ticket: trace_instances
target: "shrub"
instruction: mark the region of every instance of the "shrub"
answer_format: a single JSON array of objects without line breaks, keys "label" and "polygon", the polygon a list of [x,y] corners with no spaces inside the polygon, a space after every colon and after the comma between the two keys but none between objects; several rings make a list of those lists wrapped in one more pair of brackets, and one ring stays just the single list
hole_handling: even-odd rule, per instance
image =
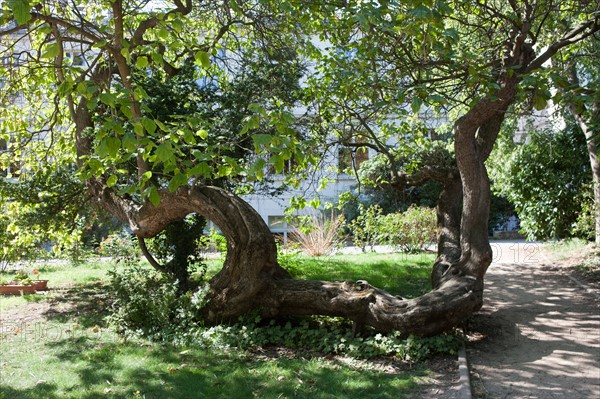
[{"label": "shrub", "polygon": [[139,263],[141,253],[137,244],[134,240],[131,235],[123,233],[118,233],[107,236],[100,244],[98,250],[100,255],[112,257],[113,261],[117,264],[120,264],[129,267],[136,265]]},{"label": "shrub", "polygon": [[341,228],[344,223],[344,217],[336,215],[332,211],[328,217],[324,214],[318,215],[313,215],[303,220],[303,224],[295,229],[290,235],[291,240],[297,242],[299,246],[304,252],[310,256],[320,256],[330,254],[337,248],[342,240],[341,233]]},{"label": "shrub", "polygon": [[111,278],[111,284],[115,296],[115,300],[109,320],[119,333],[128,336],[141,336],[161,341],[169,341],[182,332],[186,331],[194,325],[197,311],[201,308],[206,291],[202,288],[194,293],[187,292],[184,296],[177,293],[177,282],[170,280],[164,275],[152,269],[147,269],[138,265],[110,272]]},{"label": "shrub", "polygon": [[412,253],[425,250],[427,245],[435,241],[437,233],[437,218],[435,210],[431,208],[412,206],[407,211],[400,213],[394,213],[383,216],[381,219],[382,240],[389,245],[401,248],[405,252]]},{"label": "shrub", "polygon": [[378,205],[369,206],[367,207],[360,203],[359,208],[359,214],[348,226],[351,232],[353,242],[357,247],[361,248],[362,252],[366,252],[368,246],[372,252],[374,246],[380,243],[382,232],[381,220],[382,210]]},{"label": "shrub", "polygon": [[291,349],[308,350],[325,354],[333,354],[350,356],[356,358],[371,358],[383,356],[392,356],[411,361],[418,361],[437,354],[456,354],[461,341],[460,334],[456,332],[427,338],[410,337],[406,339],[400,337],[400,333],[396,332],[385,334],[368,331],[358,336],[353,335],[351,323],[336,318],[316,317],[265,322],[258,317],[243,317],[237,324],[230,326],[219,326],[208,328],[197,328],[193,334],[194,339],[193,344],[205,347],[232,348],[247,350],[271,346],[283,346]]},{"label": "shrub", "polygon": [[572,226],[571,233],[573,237],[577,237],[592,241],[595,237],[595,221],[596,205],[594,201],[593,183],[582,185],[582,189],[579,195],[581,210]]}]

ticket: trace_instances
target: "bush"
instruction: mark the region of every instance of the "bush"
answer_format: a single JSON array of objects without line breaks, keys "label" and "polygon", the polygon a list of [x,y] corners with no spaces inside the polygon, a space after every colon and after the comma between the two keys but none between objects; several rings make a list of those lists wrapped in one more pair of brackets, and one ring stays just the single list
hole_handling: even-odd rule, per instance
[{"label": "bush", "polygon": [[437,233],[437,218],[435,209],[411,205],[405,212],[400,212],[383,215],[381,208],[377,205],[367,207],[360,205],[360,214],[349,224],[354,244],[360,247],[364,253],[369,246],[372,251],[375,245],[382,244],[398,248],[405,252],[411,253],[423,251],[427,245],[435,241]]},{"label": "bush", "polygon": [[353,243],[363,251],[365,253],[368,246],[372,252],[374,246],[380,243],[382,232],[381,220],[382,214],[382,209],[377,205],[369,206],[367,207],[360,203],[359,208],[359,214],[348,226],[351,231]]},{"label": "bush", "polygon": [[130,267],[138,264],[140,260],[141,252],[137,243],[130,234],[123,233],[118,233],[114,234],[111,234],[104,239],[100,244],[98,248],[99,255],[111,257],[115,263],[128,267]]},{"label": "bush", "polygon": [[586,185],[590,183],[591,174],[585,139],[574,124],[568,123],[566,129],[559,131],[531,132],[526,142],[518,144],[502,143],[507,140],[501,138],[499,151],[490,161],[490,175],[492,179],[494,191],[505,196],[515,207],[521,222],[521,231],[530,239],[558,239],[571,237],[573,233],[573,227],[582,211],[582,206],[580,194]]},{"label": "bush", "polygon": [[121,334],[128,336],[141,336],[161,341],[171,341],[173,337],[186,331],[195,325],[197,311],[202,307],[206,290],[200,289],[193,294],[189,292],[184,295],[179,295],[177,291],[178,282],[173,282],[159,272],[136,265],[122,270],[110,272],[111,278],[111,284],[116,299],[114,303],[109,321],[117,330]]},{"label": "bush", "polygon": [[428,244],[435,242],[437,231],[437,218],[435,209],[423,207],[411,206],[407,211],[400,213],[394,213],[383,216],[380,223],[382,241],[389,245],[401,248],[401,250],[410,253],[418,252],[425,250]]},{"label": "bush", "polygon": [[578,215],[576,221],[573,223],[571,231],[572,236],[589,240],[593,240],[596,234],[595,229],[595,221],[596,205],[594,201],[593,183],[582,186],[582,189],[579,196],[581,207],[581,211]]},{"label": "bush", "polygon": [[341,228],[344,223],[344,216],[338,216],[331,212],[328,218],[325,214],[309,216],[302,221],[302,225],[296,228],[290,235],[291,240],[297,242],[300,248],[309,256],[319,256],[331,254],[338,247],[342,240],[341,233]]}]

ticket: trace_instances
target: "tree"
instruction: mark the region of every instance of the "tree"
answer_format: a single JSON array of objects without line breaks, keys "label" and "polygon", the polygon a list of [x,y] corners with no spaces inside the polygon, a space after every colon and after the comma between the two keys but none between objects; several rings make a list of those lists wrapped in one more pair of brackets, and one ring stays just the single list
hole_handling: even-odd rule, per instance
[{"label": "tree", "polygon": [[575,120],[587,142],[587,150],[593,183],[595,238],[596,244],[600,244],[600,161],[598,157],[598,140],[600,112],[600,79],[597,72],[600,67],[600,44],[597,40],[585,42],[552,61],[556,68],[551,75],[558,89],[554,100],[561,104]]},{"label": "tree", "polygon": [[[89,191],[99,205],[125,222],[140,239],[151,237],[194,212],[216,223],[227,238],[228,252],[223,269],[211,279],[208,301],[200,313],[206,322],[228,321],[254,309],[264,317],[317,314],[342,316],[383,331],[399,330],[404,334],[432,335],[458,323],[482,305],[483,278],[492,256],[487,237],[487,213],[489,209],[489,185],[484,162],[490,152],[508,107],[517,100],[519,83],[562,48],[586,38],[599,29],[596,17],[587,18],[579,5],[573,12],[570,4],[510,2],[508,11],[504,4],[432,2],[398,3],[388,2],[301,2],[173,1],[171,9],[152,9],[147,2],[99,1],[78,3],[76,8],[57,3],[15,0],[4,4],[4,19],[14,17],[19,25],[3,32],[30,36],[35,52],[19,62],[19,67],[9,79],[13,93],[20,92],[30,112],[27,119],[10,107],[2,110],[5,132],[12,132],[12,154],[38,161],[51,155],[62,159],[73,137],[76,153],[74,159]],[[276,54],[280,48],[302,48],[307,44],[296,30],[309,27],[334,43],[355,43],[357,63],[339,72],[346,93],[395,93],[384,102],[397,111],[407,98],[415,108],[458,95],[461,116],[453,122],[457,172],[428,169],[420,172],[446,181],[438,206],[441,238],[439,256],[433,271],[434,291],[413,300],[403,300],[362,282],[295,281],[277,262],[275,241],[261,217],[243,200],[225,189],[209,185],[212,180],[239,176],[249,180],[260,180],[266,164],[282,172],[285,160],[312,161],[304,155],[313,143],[294,128],[290,104],[277,97],[249,107],[255,111],[234,136],[213,135],[213,127],[204,119],[187,115],[164,122],[142,103],[148,96],[136,79],[136,71],[167,78],[176,75],[186,60],[194,60],[202,77],[225,90],[239,51],[250,48]],[[73,45],[86,53],[84,68],[67,63]],[[573,28],[561,30],[561,38],[545,38],[546,31],[555,37],[556,19],[573,21]],[[238,158],[235,149],[252,147],[253,157]],[[384,91],[373,76],[393,77]],[[35,143],[30,139],[32,133],[47,132],[46,141]],[[23,144],[33,144],[31,151],[18,153]],[[51,128],[68,125],[70,118],[74,124],[73,130]],[[535,53],[532,41],[545,50]],[[368,134],[369,124],[360,122]],[[482,48],[471,46],[479,40]],[[41,104],[39,98],[53,100]]]}]

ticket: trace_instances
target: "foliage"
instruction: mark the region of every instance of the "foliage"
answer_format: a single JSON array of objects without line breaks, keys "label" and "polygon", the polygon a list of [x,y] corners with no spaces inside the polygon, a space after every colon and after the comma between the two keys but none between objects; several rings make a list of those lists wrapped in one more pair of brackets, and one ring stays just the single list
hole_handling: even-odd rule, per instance
[{"label": "foliage", "polygon": [[35,259],[47,252],[46,256],[78,258],[83,244],[85,231],[94,228],[98,219],[88,206],[87,208],[82,184],[73,175],[73,171],[68,168],[60,171],[42,171],[36,174],[22,174],[18,180],[11,180],[0,178],[0,209],[3,213],[0,217],[0,243],[3,243],[0,258],[4,268],[8,263],[24,259]]},{"label": "foliage", "polygon": [[156,260],[161,264],[162,271],[171,279],[178,282],[180,292],[185,292],[189,287],[188,283],[191,275],[194,271],[200,270],[202,278],[206,272],[206,265],[202,259],[202,241],[204,229],[206,225],[206,220],[198,214],[192,214],[187,216],[184,220],[178,221],[172,223],[158,235],[151,239],[148,246]]},{"label": "foliage", "polygon": [[110,272],[111,284],[115,298],[111,315],[109,321],[119,332],[127,336],[143,336],[161,340],[171,335],[176,331],[187,331],[194,322],[196,312],[202,305],[203,290],[198,290],[193,294],[189,292],[182,296],[178,291],[178,285],[164,275],[154,270],[145,269],[138,265]]},{"label": "foliage", "polygon": [[141,255],[140,250],[134,238],[130,234],[122,233],[117,234],[112,234],[107,237],[100,243],[99,250],[100,255],[111,257],[115,264],[120,266],[129,267],[135,266],[139,264]]},{"label": "foliage", "polygon": [[572,225],[571,233],[573,237],[579,237],[588,240],[593,240],[595,237],[595,222],[596,212],[598,205],[595,204],[593,190],[593,183],[591,184],[586,184],[582,185],[581,190],[578,197],[581,208],[576,220]]},{"label": "foliage", "polygon": [[437,218],[435,209],[423,207],[411,206],[404,212],[391,213],[384,215],[380,207],[376,205],[368,207],[360,205],[360,215],[350,223],[349,227],[353,234],[354,243],[364,251],[368,245],[372,251],[375,244],[384,244],[399,248],[406,253],[412,253],[422,251],[430,244],[435,241],[437,232]]},{"label": "foliage", "polygon": [[398,332],[387,334],[364,333],[359,336],[354,336],[350,325],[335,319],[323,317],[314,317],[307,319],[286,321],[279,323],[273,320],[265,324],[258,318],[252,319],[242,319],[239,324],[228,327],[217,327],[199,331],[198,343],[209,346],[228,346],[246,350],[254,348],[270,346],[283,346],[288,348],[309,350],[327,354],[336,354],[350,356],[356,358],[371,358],[392,355],[404,360],[415,361],[420,361],[438,354],[455,354],[461,342],[456,334],[442,335],[429,338],[417,338],[412,336],[407,339],[400,338]]},{"label": "foliage", "polygon": [[435,209],[423,207],[411,206],[406,212],[389,214],[382,217],[381,224],[381,229],[383,233],[383,241],[390,245],[400,247],[404,252],[411,253],[424,251],[428,245],[435,242],[437,233],[437,218]]},{"label": "foliage", "polygon": [[225,237],[213,228],[209,230],[208,235],[201,237],[202,243],[202,247],[208,252],[212,252],[227,253],[227,242]]},{"label": "foliage", "polygon": [[500,150],[490,174],[494,183],[494,190],[508,198],[513,203],[521,221],[522,231],[531,239],[564,238],[572,235],[572,227],[582,210],[582,205],[579,195],[583,188],[590,180],[589,163],[587,159],[586,144],[582,135],[574,133],[571,128],[556,132],[540,131],[532,131],[525,143],[517,144],[513,152],[507,152]]},{"label": "foliage", "polygon": [[177,287],[155,271],[150,272],[137,266],[117,272],[111,272],[111,283],[116,298],[109,321],[122,334],[129,337],[143,337],[162,342],[206,348],[233,348],[246,350],[269,346],[284,346],[291,349],[309,350],[327,354],[337,354],[360,358],[368,358],[393,355],[405,360],[418,361],[439,353],[455,354],[459,342],[453,334],[423,339],[411,338],[401,339],[398,332],[385,335],[366,332],[357,337],[353,335],[352,326],[346,322],[334,319],[317,317],[279,323],[273,320],[264,323],[259,318],[245,317],[232,326],[203,327],[196,316],[203,303],[204,288],[181,297],[177,293]]},{"label": "foliage", "polygon": [[354,244],[360,248],[364,253],[369,246],[371,251],[373,251],[375,245],[379,244],[381,241],[382,228],[381,230],[381,220],[382,210],[378,205],[366,206],[359,204],[359,215],[350,222],[348,226]]},{"label": "foliage", "polygon": [[341,241],[340,236],[344,222],[344,217],[336,215],[332,210],[328,217],[326,213],[320,214],[314,214],[306,218],[299,220],[302,224],[293,231],[290,235],[291,240],[298,243],[299,247],[309,256],[320,256],[330,254],[338,247]]}]

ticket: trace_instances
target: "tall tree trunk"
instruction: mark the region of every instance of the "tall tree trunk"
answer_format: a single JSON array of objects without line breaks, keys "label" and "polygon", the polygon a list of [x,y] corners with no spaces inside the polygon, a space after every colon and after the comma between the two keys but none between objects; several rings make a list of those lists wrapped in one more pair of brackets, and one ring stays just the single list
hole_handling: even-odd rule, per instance
[{"label": "tall tree trunk", "polygon": [[462,206],[462,184],[459,174],[444,182],[443,188],[438,200],[437,209],[438,240],[437,245],[437,257],[432,269],[431,278],[432,288],[438,288],[445,273],[451,265],[455,263],[460,259],[461,253],[460,233]]}]

